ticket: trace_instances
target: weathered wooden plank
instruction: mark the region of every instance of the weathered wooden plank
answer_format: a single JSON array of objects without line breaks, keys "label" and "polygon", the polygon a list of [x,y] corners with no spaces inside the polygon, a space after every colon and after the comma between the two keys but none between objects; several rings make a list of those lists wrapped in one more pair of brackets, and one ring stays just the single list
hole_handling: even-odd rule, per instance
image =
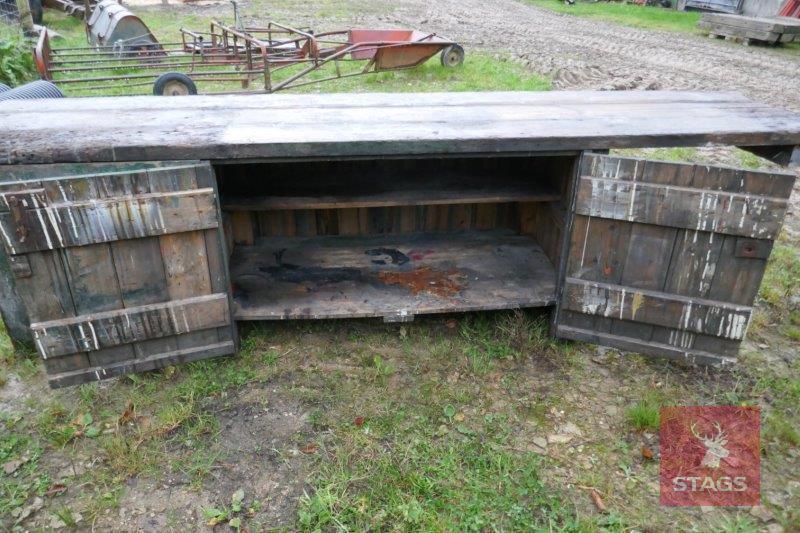
[{"label": "weathered wooden plank", "polygon": [[576,278],[567,278],[563,291],[563,305],[565,309],[588,314],[633,321],[697,333],[702,333],[735,340],[742,340],[753,307],[719,301],[684,297],[661,292],[634,288],[624,286],[584,281]]},{"label": "weathered wooden plank", "polygon": [[[61,251],[64,263],[66,276],[74,302],[76,315],[119,309],[123,304],[109,244],[103,243],[70,248]],[[93,348],[92,340],[96,334],[93,330],[90,323],[88,328],[79,327],[75,329],[74,337],[77,341],[79,349],[74,351],[86,351],[91,365],[102,365],[134,358],[133,347],[110,345],[106,347],[98,346]],[[37,332],[33,329],[34,335],[42,344],[39,348],[48,348],[43,343],[45,339],[39,339]],[[61,338],[72,337],[72,334],[65,333]],[[39,352],[43,357],[47,357],[47,351]],[[66,350],[63,354],[74,353]]]},{"label": "weathered wooden plank", "polygon": [[599,219],[578,215],[574,219],[569,248],[566,270],[569,276],[591,281],[598,281],[610,283],[618,283],[621,277],[631,232],[632,224],[613,220]]},{"label": "weathered wooden plank", "polygon": [[510,202],[546,202],[558,200],[561,195],[557,192],[534,182],[513,187],[509,186],[486,187],[480,190],[460,190],[394,191],[385,193],[365,194],[350,197],[336,196],[248,196],[231,195],[224,198],[222,208],[228,211],[242,211],[280,209],[339,209],[384,206],[388,207],[401,206],[411,206],[420,204],[433,205],[450,205]]},{"label": "weathered wooden plank", "polygon": [[[127,198],[113,198],[39,207],[22,210],[17,221],[13,213],[0,213],[0,226],[7,249],[13,254],[122,240],[211,228],[218,225],[213,189],[201,189],[163,194],[156,193]],[[25,227],[25,232],[19,232],[17,227]]]},{"label": "weathered wooden plank", "polygon": [[235,352],[235,344],[231,341],[225,341],[202,346],[182,348],[171,352],[154,354],[143,359],[137,359],[101,366],[90,367],[85,369],[62,372],[48,376],[49,385],[53,388],[63,387],[106,379],[130,373],[150,371],[178,364],[231,354]]},{"label": "weathered wooden plank", "polygon": [[601,92],[523,93],[461,93],[456,102],[448,95],[422,94],[372,94],[354,99],[345,95],[275,95],[205,96],[179,101],[151,101],[133,97],[91,98],[77,108],[55,100],[44,103],[25,101],[5,102],[0,110],[0,120],[7,134],[0,140],[0,163],[37,163],[91,161],[133,161],[159,159],[202,159],[324,157],[433,153],[481,153],[598,149],[644,146],[694,146],[712,142],[745,146],[800,144],[800,117],[726,93],[639,91]]},{"label": "weathered wooden plank", "polygon": [[611,179],[583,177],[579,186],[576,212],[583,215],[612,219],[730,234],[763,239],[774,239],[780,230],[787,207],[787,201],[783,199],[709,191],[690,188],[656,185]]},{"label": "weathered wooden plank", "polygon": [[[171,300],[179,300],[212,293],[210,275],[206,251],[205,235],[203,231],[194,231],[185,233],[160,236],[161,251],[165,269],[168,294]],[[181,335],[177,339],[179,348],[196,347],[217,342],[219,338],[216,330],[205,330]]]},{"label": "weathered wooden plank", "polygon": [[[672,256],[677,230],[673,228],[643,224],[633,223],[627,252],[619,285],[637,290],[642,289],[656,291],[662,291],[669,271],[670,260]],[[646,341],[650,339],[653,331],[653,326],[649,324],[615,319],[610,332],[616,335],[622,335]]]},{"label": "weathered wooden plank", "polygon": [[231,214],[231,219],[234,244],[241,245],[252,245],[254,241],[255,236],[254,228],[253,213],[249,211],[236,211]]},{"label": "weathered wooden plank", "polygon": [[78,350],[88,352],[131,343],[222,326],[230,324],[230,313],[227,294],[223,292],[209,295],[100,312],[94,312],[73,317],[31,324],[31,328],[36,336],[44,359],[70,354],[70,339],[78,338]]},{"label": "weathered wooden plank", "polygon": [[[217,328],[217,337],[220,342],[232,341],[237,349],[239,344],[236,326],[232,318],[233,304],[228,262],[229,254],[226,248],[225,236],[221,227],[204,230],[205,250],[207,258],[211,292],[219,294],[223,294],[227,297],[226,324]],[[196,168],[196,180],[199,187],[211,187],[215,190],[216,206],[217,212],[221,212],[216,178],[213,168],[209,165],[204,165]],[[253,216],[253,223],[257,222],[257,217]]]},{"label": "weathered wooden plank", "polygon": [[693,364],[700,364],[712,366],[720,366],[734,363],[735,359],[721,356],[713,352],[704,352],[696,350],[684,349],[675,346],[649,341],[644,341],[623,336],[600,332],[594,330],[562,325],[558,324],[555,329],[558,337],[608,346],[631,352],[660,357],[667,357]]},{"label": "weathered wooden plank", "polygon": [[756,171],[716,165],[708,165],[649,160],[640,158],[617,157],[600,154],[586,154],[582,159],[580,175],[584,176],[652,184],[657,184],[688,188],[777,197],[786,199],[790,196],[795,178],[793,173]]},{"label": "weathered wooden plank", "polygon": [[[158,237],[143,238],[110,243],[123,305],[128,308],[164,302],[168,299],[168,293]],[[138,359],[154,354],[177,350],[176,338],[169,336],[140,341],[133,346]]]},{"label": "weathered wooden plank", "polygon": [[[10,262],[4,246],[0,246],[0,316],[8,334],[15,346],[31,345],[33,340],[29,328],[29,321],[25,306],[16,288],[15,278],[20,276],[15,272],[15,268]],[[30,265],[26,257],[24,258],[27,271],[26,277],[30,277]]]}]

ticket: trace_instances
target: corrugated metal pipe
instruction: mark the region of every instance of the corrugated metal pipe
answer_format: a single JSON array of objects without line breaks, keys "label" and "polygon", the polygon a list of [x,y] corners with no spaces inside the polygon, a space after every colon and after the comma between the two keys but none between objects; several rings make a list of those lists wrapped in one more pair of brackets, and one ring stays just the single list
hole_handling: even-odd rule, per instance
[{"label": "corrugated metal pipe", "polygon": [[10,89],[8,87],[0,88],[0,101],[11,100],[33,99],[44,98],[63,98],[64,96],[58,88],[51,82],[44,80],[38,80],[33,82]]}]

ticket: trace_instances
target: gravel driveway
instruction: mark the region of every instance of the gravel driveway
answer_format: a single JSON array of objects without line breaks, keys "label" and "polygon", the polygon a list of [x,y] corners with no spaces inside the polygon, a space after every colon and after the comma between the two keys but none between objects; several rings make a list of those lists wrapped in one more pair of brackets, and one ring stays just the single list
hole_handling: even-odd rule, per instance
[{"label": "gravel driveway", "polygon": [[495,52],[510,52],[538,72],[551,76],[557,89],[690,89],[737,91],[759,100],[773,102],[800,112],[800,51],[747,46],[682,33],[636,29],[608,22],[560,14],[516,0],[372,0],[359,2],[351,1],[337,2],[334,10],[320,10],[315,17],[287,2],[279,8],[272,8],[267,16],[324,28],[333,26],[333,21],[356,25],[374,24],[386,26],[401,25],[439,33],[463,42],[468,49],[480,48]]}]

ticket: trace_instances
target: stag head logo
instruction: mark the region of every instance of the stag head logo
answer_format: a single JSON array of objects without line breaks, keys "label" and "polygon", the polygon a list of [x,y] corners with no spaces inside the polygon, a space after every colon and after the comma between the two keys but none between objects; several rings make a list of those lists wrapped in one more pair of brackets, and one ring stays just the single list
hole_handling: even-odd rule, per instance
[{"label": "stag head logo", "polygon": [[716,469],[720,468],[720,461],[730,455],[729,450],[725,447],[727,444],[727,438],[719,422],[715,422],[714,427],[717,433],[711,436],[700,435],[696,430],[696,426],[693,422],[691,426],[691,431],[694,436],[701,441],[706,449],[705,454],[701,462],[701,466]]}]

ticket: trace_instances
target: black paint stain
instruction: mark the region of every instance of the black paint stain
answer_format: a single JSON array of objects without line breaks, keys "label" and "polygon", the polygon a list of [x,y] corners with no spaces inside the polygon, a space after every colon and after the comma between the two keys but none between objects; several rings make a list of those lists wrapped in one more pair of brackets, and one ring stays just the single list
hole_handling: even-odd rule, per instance
[{"label": "black paint stain", "polygon": [[274,255],[277,266],[259,266],[259,271],[263,272],[276,281],[295,283],[310,283],[318,286],[346,281],[359,281],[364,277],[359,269],[347,267],[318,267],[310,266],[306,267],[284,262],[283,257],[286,249],[275,251]]},{"label": "black paint stain", "polygon": [[[391,258],[391,264],[396,265],[402,265],[408,263],[410,260],[408,256],[396,249],[386,248],[376,248],[374,249],[366,250],[364,254],[375,257],[382,256],[387,256]],[[371,263],[378,265],[386,265],[387,263],[386,259],[373,259]]]}]

